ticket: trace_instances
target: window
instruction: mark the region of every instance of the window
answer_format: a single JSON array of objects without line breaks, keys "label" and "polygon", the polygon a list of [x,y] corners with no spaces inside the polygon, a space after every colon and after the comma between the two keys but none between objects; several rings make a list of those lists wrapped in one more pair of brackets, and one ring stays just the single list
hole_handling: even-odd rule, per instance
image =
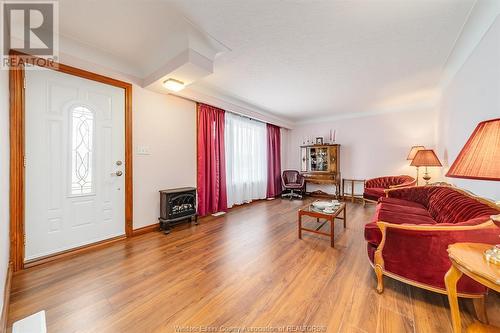
[{"label": "window", "polygon": [[70,118],[71,124],[71,195],[81,195],[93,193],[93,152],[94,148],[93,146],[94,112],[83,106],[77,106],[72,109]]},{"label": "window", "polygon": [[225,147],[226,169],[226,182],[228,207],[238,204],[252,201],[254,199],[262,199],[266,197],[267,191],[267,157],[266,124],[227,112],[225,114]]}]

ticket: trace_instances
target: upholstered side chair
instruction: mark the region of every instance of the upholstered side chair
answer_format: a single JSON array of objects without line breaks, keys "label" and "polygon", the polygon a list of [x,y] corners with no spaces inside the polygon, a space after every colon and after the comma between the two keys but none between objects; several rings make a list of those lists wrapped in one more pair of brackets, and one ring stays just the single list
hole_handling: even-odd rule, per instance
[{"label": "upholstered side chair", "polygon": [[301,175],[299,171],[295,170],[284,170],[282,174],[282,186],[284,191],[281,197],[289,197],[291,201],[294,197],[298,198],[302,198],[305,191],[305,178]]}]

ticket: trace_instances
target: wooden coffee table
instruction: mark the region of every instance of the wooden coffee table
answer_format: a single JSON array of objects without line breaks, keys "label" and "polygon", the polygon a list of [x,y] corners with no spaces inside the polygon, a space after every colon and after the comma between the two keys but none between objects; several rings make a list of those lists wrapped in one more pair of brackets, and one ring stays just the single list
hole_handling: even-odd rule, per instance
[{"label": "wooden coffee table", "polygon": [[[343,221],[344,228],[346,228],[346,203],[340,203],[340,204],[333,213],[326,213],[315,208],[311,204],[305,208],[300,209],[298,212],[298,238],[302,240],[302,231],[312,232],[312,233],[329,236],[331,243],[331,247],[334,247],[334,223],[335,219],[339,219]],[[316,218],[318,223],[321,222],[320,219],[326,219],[317,228],[313,229],[304,228],[302,225],[302,216],[306,215],[305,216]],[[321,228],[330,221],[330,232],[328,233],[320,231]],[[342,217],[339,217],[340,213],[342,213]]]}]

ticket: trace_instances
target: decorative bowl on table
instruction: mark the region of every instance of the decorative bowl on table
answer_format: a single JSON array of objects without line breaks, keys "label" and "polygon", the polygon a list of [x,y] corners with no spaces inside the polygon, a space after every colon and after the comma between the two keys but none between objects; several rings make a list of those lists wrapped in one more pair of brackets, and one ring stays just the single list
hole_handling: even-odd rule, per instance
[{"label": "decorative bowl on table", "polygon": [[339,202],[335,200],[331,200],[333,201],[316,201],[312,203],[312,206],[316,209],[324,211],[333,211],[339,204]]}]

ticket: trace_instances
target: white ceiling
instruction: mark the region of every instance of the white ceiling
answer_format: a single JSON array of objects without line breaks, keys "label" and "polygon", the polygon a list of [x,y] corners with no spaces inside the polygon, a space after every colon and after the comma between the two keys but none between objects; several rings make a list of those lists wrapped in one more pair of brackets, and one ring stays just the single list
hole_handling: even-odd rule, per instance
[{"label": "white ceiling", "polygon": [[188,89],[241,100],[260,109],[293,121],[301,121],[316,117],[326,117],[341,114],[371,112],[383,109],[400,107],[433,97],[447,59],[473,5],[476,0],[327,0],[323,1],[279,0],[134,0],[60,0],[60,34],[116,56],[130,65],[129,73],[143,78],[162,65],[173,55],[169,47],[182,37],[185,26],[179,22],[183,16],[231,50],[216,57],[214,73],[192,84]]},{"label": "white ceiling", "polygon": [[163,1],[125,0],[59,0],[59,33],[64,37],[77,41],[90,47],[109,54],[119,59],[124,63],[129,65],[128,73],[141,78],[150,74],[176,54],[178,50],[169,46],[178,43],[178,40],[185,37],[185,27],[182,23],[182,17]]}]

